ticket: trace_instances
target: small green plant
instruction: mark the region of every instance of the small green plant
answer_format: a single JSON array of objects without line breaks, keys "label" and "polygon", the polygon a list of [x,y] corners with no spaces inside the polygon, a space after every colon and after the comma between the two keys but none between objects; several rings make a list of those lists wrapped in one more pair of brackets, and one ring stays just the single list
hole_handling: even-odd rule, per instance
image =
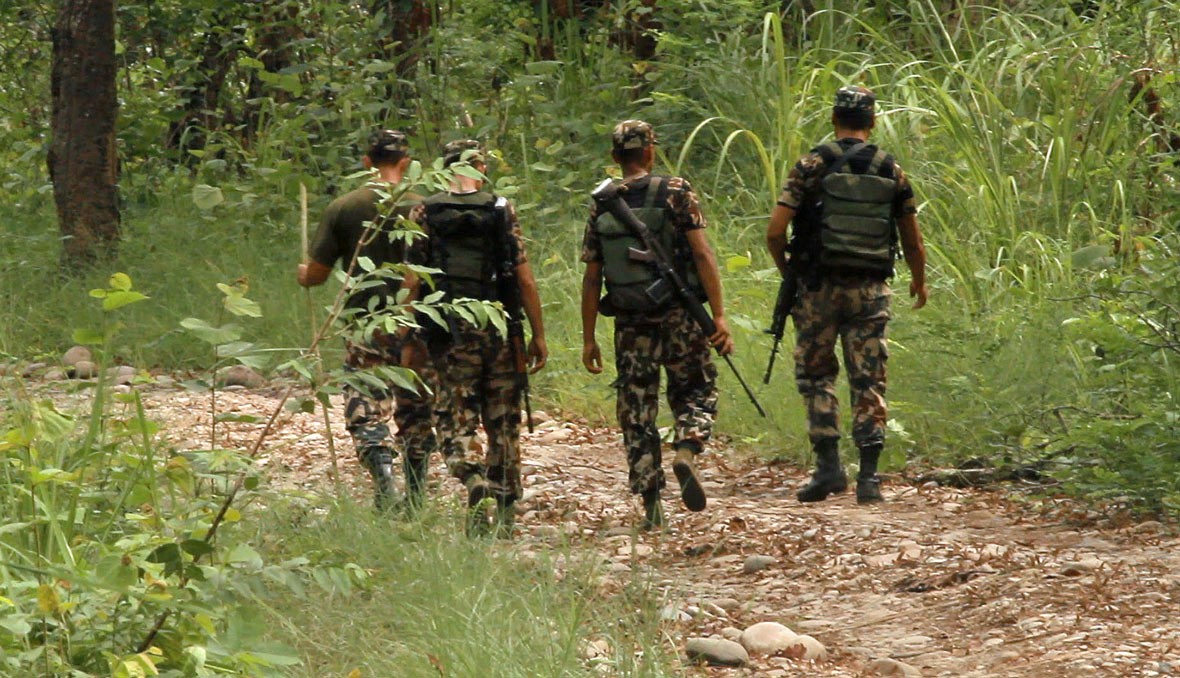
[{"label": "small green plant", "polygon": [[[364,584],[364,573],[346,566],[320,572],[304,559],[268,565],[250,545],[233,537],[232,530],[217,529],[243,520],[241,510],[230,505],[236,494],[220,492],[213,464],[202,463],[202,455],[169,450],[157,440],[158,425],[148,419],[137,390],[102,396],[110,387],[99,377],[89,413],[71,414],[17,382],[8,385],[0,422],[0,508],[9,519],[0,534],[0,670],[9,675],[64,675],[76,672],[117,676],[208,676],[228,671],[261,676],[300,661],[287,650],[266,641],[254,607],[261,605],[270,584],[278,583],[300,593],[309,583],[333,592]],[[148,299],[125,274],[115,274],[107,287],[92,291],[105,311],[101,330],[77,332],[103,355],[120,327],[113,317],[122,307]],[[259,484],[257,474],[239,462],[243,507]]]}]

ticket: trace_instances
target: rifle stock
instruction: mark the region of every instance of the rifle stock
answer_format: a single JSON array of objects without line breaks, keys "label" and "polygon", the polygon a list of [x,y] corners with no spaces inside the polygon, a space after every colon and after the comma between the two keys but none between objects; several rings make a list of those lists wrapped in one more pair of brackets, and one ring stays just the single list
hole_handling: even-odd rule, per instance
[{"label": "rifle stock", "polygon": [[[618,186],[610,179],[605,179],[591,194],[600,207],[608,211],[629,228],[647,248],[650,263],[654,266],[660,277],[671,290],[679,304],[709,337],[718,331],[712,318],[672,265],[672,261],[648,228],[631,210],[619,195]],[[728,355],[722,355],[757,411],[763,417],[768,416]]]}]

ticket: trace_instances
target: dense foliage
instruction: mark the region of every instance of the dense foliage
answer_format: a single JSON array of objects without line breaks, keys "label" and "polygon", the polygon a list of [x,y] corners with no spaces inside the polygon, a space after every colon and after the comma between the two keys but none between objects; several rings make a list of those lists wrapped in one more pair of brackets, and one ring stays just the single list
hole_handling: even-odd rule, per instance
[{"label": "dense foliage", "polygon": [[[298,186],[307,184],[318,208],[349,182],[364,136],[375,124],[407,128],[427,166],[442,141],[462,136],[483,137],[498,156],[491,173],[521,213],[550,326],[551,365],[534,386],[534,397],[606,417],[611,391],[579,366],[578,253],[587,192],[609,169],[607,132],[619,118],[642,117],[658,127],[663,168],[685,174],[702,196],[738,336],[738,362],[749,378],[763,369],[768,347],[762,335],[776,278],[762,243],[766,216],[793,160],[828,133],[827,110],[835,87],[855,81],[876,89],[882,109],[875,138],[896,156],[914,181],[931,261],[932,304],[917,314],[896,298],[890,395],[893,419],[888,464],[978,462],[1031,468],[1064,490],[1110,505],[1159,512],[1180,511],[1178,214],[1180,159],[1180,27],[1174,0],[1129,3],[1022,0],[972,5],[955,0],[827,1],[444,2],[417,39],[390,40],[412,2],[172,0],[119,3],[121,189],[126,233],[118,258],[98,270],[63,279],[46,165],[50,1],[0,6],[5,31],[0,40],[0,208],[6,247],[0,251],[0,352],[15,359],[57,358],[80,324],[98,325],[104,313],[79,302],[113,270],[127,270],[153,301],[125,308],[127,328],[109,345],[113,358],[168,369],[209,367],[206,346],[177,325],[217,300],[207,281],[246,278],[264,313],[253,329],[272,348],[306,345],[307,310],[291,279],[298,253]],[[776,408],[771,429],[754,419],[735,384],[726,380],[721,429],[756,451],[799,458],[804,449],[799,402],[786,366],[760,396]],[[28,456],[71,439],[69,417],[44,408],[8,408],[0,430],[41,432],[6,444]],[[108,438],[102,473],[150,474],[132,417],[126,443]],[[147,579],[124,579],[105,540],[87,558],[109,565],[105,594],[124,602],[149,593]],[[167,564],[150,558],[165,538],[123,521],[108,527],[135,537],[132,561],[157,577]],[[74,488],[80,501],[110,504],[119,498],[90,496],[64,477],[43,479],[3,497],[15,506],[49,487]],[[66,621],[49,587],[36,620],[41,634]],[[165,604],[150,598],[120,605],[115,623]],[[65,472],[90,472],[92,441]],[[31,617],[4,625],[13,634],[33,634]],[[171,539],[194,518],[179,514]],[[314,299],[328,304],[335,290],[320,290]],[[53,545],[23,543],[36,554]]]}]

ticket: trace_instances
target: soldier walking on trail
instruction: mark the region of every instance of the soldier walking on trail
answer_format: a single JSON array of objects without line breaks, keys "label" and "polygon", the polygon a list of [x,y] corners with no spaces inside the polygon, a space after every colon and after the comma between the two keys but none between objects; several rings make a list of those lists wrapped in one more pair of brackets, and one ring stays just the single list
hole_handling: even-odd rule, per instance
[{"label": "soldier walking on trail", "polygon": [[[653,175],[655,134],[651,125],[638,119],[620,122],[612,133],[612,157],[624,173],[619,195],[656,238],[701,300],[707,299],[717,332],[709,337],[674,299],[658,302],[646,292],[660,277],[642,241],[626,225],[593,203],[585,232],[581,259],[586,264],[582,288],[583,364],[592,374],[603,371],[601,351],[594,337],[598,313],[615,318],[615,342],[617,414],[627,454],[631,492],[643,496],[645,530],[665,524],[659,491],[665,486],[660,435],[656,425],[661,365],[667,376],[666,394],[675,420],[673,469],[680,486],[682,501],[690,511],[702,511],[707,501],[693,461],[710,437],[717,408],[716,369],[710,349],[715,346],[723,356],[732,352],[733,346],[724,311],[718,266],[705,234],[706,223],[689,183],[681,177]],[[600,299],[604,281],[607,294]]]},{"label": "soldier walking on trail", "polygon": [[[877,465],[886,437],[886,325],[891,316],[889,279],[893,274],[899,239],[912,278],[909,291],[915,310],[925,305],[928,293],[925,276],[926,256],[916,214],[913,191],[903,171],[890,155],[867,142],[875,121],[875,96],[869,89],[854,86],[838,89],[832,114],[836,140],[817,146],[795,164],[771,215],[767,231],[767,248],[783,276],[797,276],[799,293],[791,314],[796,328],[795,377],[807,409],[809,437],[817,457],[817,467],[808,484],[796,493],[800,502],[816,502],[846,490],[848,482],[839,458],[838,443],[840,436],[835,382],[840,367],[835,352],[837,337],[842,344],[853,412],[852,437],[861,457],[855,497],[859,503],[882,502]],[[789,244],[785,233],[794,220]]]},{"label": "soldier walking on trail", "polygon": [[[377,173],[367,184],[332,201],[325,212],[310,248],[310,261],[298,267],[298,283],[306,288],[324,283],[337,263],[352,278],[367,278],[348,296],[342,316],[350,327],[350,337],[346,342],[346,370],[352,371],[380,365],[399,366],[402,346],[396,334],[366,327],[375,323],[392,305],[401,280],[384,270],[381,277],[365,276],[357,261],[366,256],[377,267],[404,262],[404,240],[393,235],[400,217],[406,217],[421,196],[397,188],[411,161],[406,135],[399,131],[384,129],[372,134],[362,164]],[[424,389],[421,394],[401,389],[359,389],[345,384],[345,418],[359,459],[374,478],[376,506],[383,511],[391,507],[394,499],[392,462],[401,448],[408,499],[413,503],[421,502],[430,454],[435,445],[432,423],[432,398]],[[388,424],[391,413],[397,425],[397,446],[391,444]],[[418,370],[429,383],[429,369]]]},{"label": "soldier walking on trail", "polygon": [[[521,497],[520,446],[521,406],[526,356],[520,354],[524,347],[510,340],[489,323],[482,327],[457,313],[444,314],[445,329],[430,319],[421,317],[416,335],[423,336],[439,376],[436,428],[449,472],[466,486],[470,533],[476,535],[489,531],[483,500],[490,497],[496,502],[495,527],[499,536],[511,536],[515,502]],[[540,370],[548,360],[539,296],[516,215],[511,202],[483,189],[483,180],[456,172],[450,190],[426,197],[412,215],[428,236],[411,246],[410,262],[442,270],[433,279],[445,302],[469,299],[504,303],[511,324],[526,316],[532,335],[526,351],[531,373]],[[478,141],[466,140],[448,143],[444,149],[444,165],[449,168],[462,161],[482,174],[487,171],[483,151]],[[419,280],[411,273],[403,284],[411,290],[410,299],[419,297]],[[482,450],[476,436],[481,421],[487,436],[487,450]]]}]

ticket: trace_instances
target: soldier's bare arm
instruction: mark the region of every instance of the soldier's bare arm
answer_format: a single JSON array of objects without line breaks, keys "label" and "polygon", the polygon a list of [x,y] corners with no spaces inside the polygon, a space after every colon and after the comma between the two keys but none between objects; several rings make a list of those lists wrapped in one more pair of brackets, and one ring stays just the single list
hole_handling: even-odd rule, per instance
[{"label": "soldier's bare arm", "polygon": [[583,343],[582,360],[584,365],[589,372],[596,374],[603,372],[601,352],[596,341],[595,333],[597,317],[599,312],[599,303],[603,280],[602,261],[591,261],[586,263],[586,268],[583,275],[581,305]]},{"label": "soldier's bare arm", "polygon": [[768,225],[766,239],[769,252],[781,275],[785,276],[787,272],[787,260],[786,253],[788,242],[787,229],[795,215],[795,210],[780,203],[773,208]]},{"label": "soldier's bare arm", "polygon": [[905,260],[911,273],[910,296],[915,298],[913,309],[921,308],[927,303],[928,291],[925,274],[926,256],[923,242],[916,215],[911,213],[899,218],[897,224]]},{"label": "soldier's bare arm", "polygon": [[713,320],[717,330],[709,339],[721,355],[727,355],[733,352],[734,342],[730,333],[725,315],[719,271],[714,253],[705,235],[705,229],[694,229],[685,232],[685,236],[692,251],[699,279],[708,299]]},{"label": "soldier's bare arm", "polygon": [[531,363],[530,373],[535,373],[544,367],[547,361],[547,348],[540,300],[537,285],[530,265],[527,261],[516,266],[515,273],[520,290],[521,304],[530,325],[531,337],[528,349]]}]

